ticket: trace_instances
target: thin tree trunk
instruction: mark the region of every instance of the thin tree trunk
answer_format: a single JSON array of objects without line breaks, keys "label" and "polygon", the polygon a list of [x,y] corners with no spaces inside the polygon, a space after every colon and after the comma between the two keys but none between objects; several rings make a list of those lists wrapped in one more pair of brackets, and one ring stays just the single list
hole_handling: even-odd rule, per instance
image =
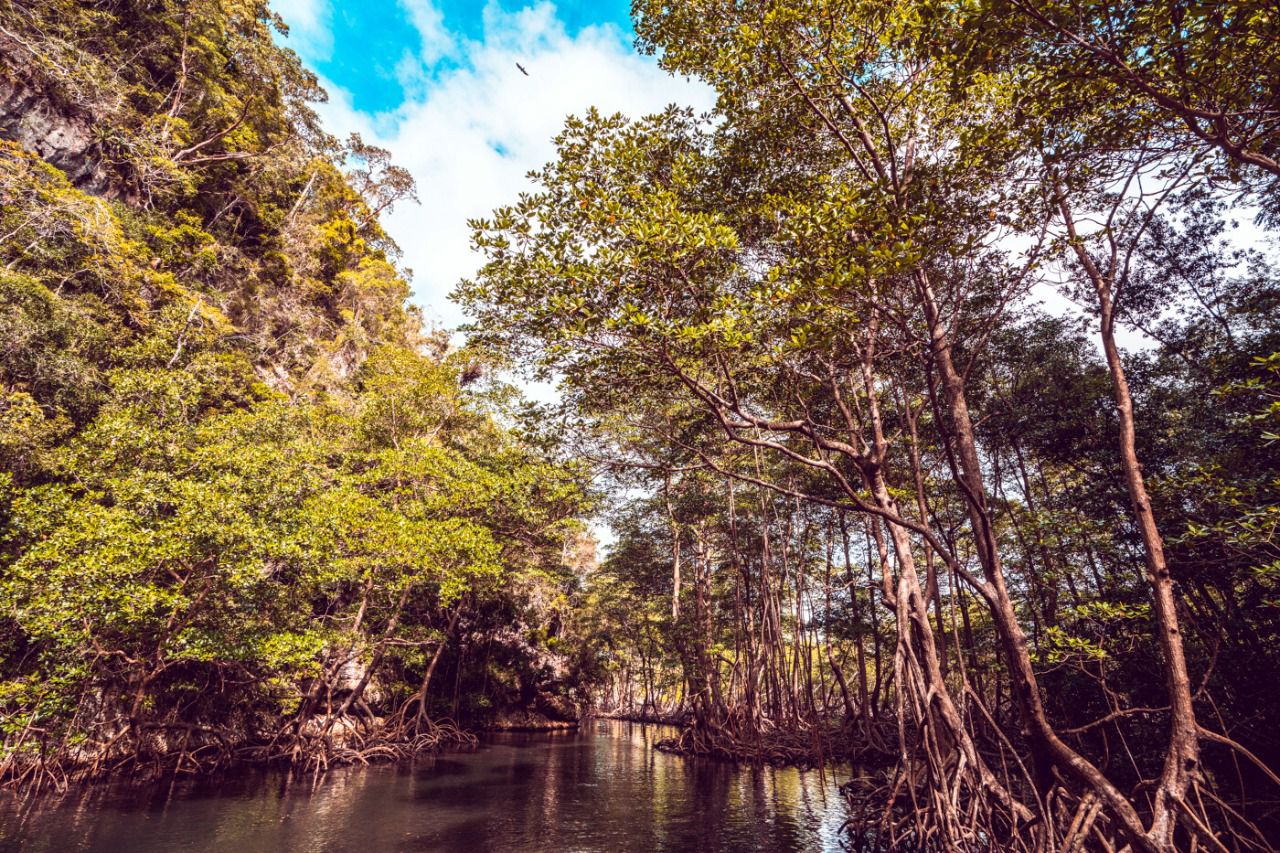
[{"label": "thin tree trunk", "polygon": [[1120,458],[1134,515],[1144,548],[1148,580],[1152,589],[1159,644],[1164,658],[1171,724],[1162,774],[1155,796],[1149,839],[1161,849],[1171,849],[1180,806],[1184,803],[1189,787],[1199,776],[1199,730],[1192,703],[1191,684],[1185,656],[1172,580],[1164,554],[1163,539],[1158,531],[1137,452],[1133,402],[1114,332],[1113,280],[1104,273],[1081,243],[1070,208],[1060,191],[1057,202],[1075,255],[1094,288],[1100,312],[1100,330],[1120,425]]}]

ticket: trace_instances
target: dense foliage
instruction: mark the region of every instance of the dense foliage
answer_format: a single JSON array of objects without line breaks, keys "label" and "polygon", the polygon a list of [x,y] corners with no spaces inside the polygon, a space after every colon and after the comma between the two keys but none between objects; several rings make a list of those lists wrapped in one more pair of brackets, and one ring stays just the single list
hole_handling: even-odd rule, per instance
[{"label": "dense foliage", "polygon": [[1269,849],[1275,840],[1280,718],[1270,694],[1280,674],[1276,533],[1280,477],[1275,450],[1280,319],[1273,239],[1280,118],[1274,83],[1280,18],[1266,3],[713,1],[638,2],[634,6],[640,43],[672,71],[704,78],[720,95],[712,116],[673,110],[636,120],[593,113],[569,120],[534,190],[473,226],[489,263],[457,292],[474,314],[477,340],[562,378],[568,409],[612,462],[620,484],[644,493],[618,517],[619,540],[589,591],[608,685],[605,703],[628,713],[690,715],[679,750],[802,760],[826,753],[885,768],[850,787],[865,845],[910,849],[1087,849]]},{"label": "dense foliage", "polygon": [[554,694],[570,702],[567,657],[554,651],[574,553],[586,504],[582,471],[522,421],[518,400],[474,357],[422,332],[379,213],[415,195],[410,177],[357,137],[341,144],[321,133],[309,103],[323,95],[293,53],[277,45],[284,28],[262,2],[157,2],[0,3],[0,70],[7,141],[0,141],[0,516],[0,773],[32,782],[153,759],[164,766],[194,767],[242,756],[324,762],[457,736],[443,718],[486,719]]}]

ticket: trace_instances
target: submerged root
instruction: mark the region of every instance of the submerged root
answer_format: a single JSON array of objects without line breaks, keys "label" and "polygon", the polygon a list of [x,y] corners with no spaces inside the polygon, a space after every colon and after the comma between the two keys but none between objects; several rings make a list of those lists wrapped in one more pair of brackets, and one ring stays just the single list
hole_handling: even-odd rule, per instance
[{"label": "submerged root", "polygon": [[[65,791],[74,784],[125,776],[134,781],[146,781],[176,776],[208,773],[236,765],[283,765],[299,771],[317,773],[345,765],[401,761],[447,748],[474,748],[478,742],[477,736],[447,719],[412,718],[406,726],[402,720],[344,716],[339,718],[319,717],[295,722],[269,739],[256,743],[236,743],[229,733],[198,726],[149,726],[141,733],[121,732],[98,741],[23,751],[10,751],[0,763],[0,786],[28,794]],[[167,737],[157,737],[156,730],[164,727]]]},{"label": "submerged root", "polygon": [[436,752],[446,748],[474,748],[478,742],[477,736],[448,719],[432,720],[422,715],[410,716],[402,710],[388,719],[357,717],[345,717],[337,719],[318,718],[296,727],[296,733],[286,749],[258,756],[258,760],[268,763],[285,762],[297,769],[319,773],[343,765],[403,761],[424,753]]},{"label": "submerged root", "polygon": [[800,767],[815,767],[826,763],[850,761],[858,766],[883,767],[892,764],[894,757],[887,744],[891,742],[891,723],[877,723],[867,727],[816,723],[787,727],[756,728],[729,724],[700,724],[695,721],[685,726],[678,735],[658,741],[654,747],[660,751],[689,756],[705,756],[728,760]]}]

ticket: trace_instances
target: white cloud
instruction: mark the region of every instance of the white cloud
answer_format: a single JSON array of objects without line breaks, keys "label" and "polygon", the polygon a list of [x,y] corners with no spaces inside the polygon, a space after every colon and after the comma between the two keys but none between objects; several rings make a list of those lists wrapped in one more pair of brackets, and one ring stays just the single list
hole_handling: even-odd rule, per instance
[{"label": "white cloud", "polygon": [[454,37],[445,27],[442,12],[429,0],[399,0],[401,8],[408,14],[410,22],[418,32],[422,45],[422,61],[429,66],[446,57],[455,56],[457,46]]},{"label": "white cloud", "polygon": [[330,57],[333,47],[332,33],[329,27],[331,12],[329,0],[273,0],[271,8],[283,18],[290,28],[288,46],[309,58],[322,60]]},{"label": "white cloud", "polygon": [[[389,116],[373,116],[355,111],[347,94],[329,85],[331,101],[320,109],[329,131],[343,137],[352,130],[392,152],[396,162],[410,170],[418,182],[422,206],[402,205],[384,220],[385,226],[404,251],[404,263],[414,271],[414,297],[429,321],[452,329],[465,319],[446,297],[457,281],[475,273],[480,259],[471,252],[467,219],[486,215],[530,187],[525,174],[553,158],[552,140],[569,114],[584,114],[589,107],[638,117],[677,103],[708,110],[714,99],[708,87],[666,75],[650,58],[637,55],[621,32],[612,26],[589,27],[570,37],[557,17],[554,6],[546,2],[508,14],[492,3],[484,10],[481,41],[424,36],[425,55],[419,58],[422,86],[409,88],[411,100]],[[413,20],[420,31],[444,30],[426,0],[401,0],[407,9],[417,9]],[[458,67],[432,72],[430,68],[449,44],[465,59]],[[517,61],[529,71],[527,77],[516,68]],[[412,70],[401,66],[402,79]]]}]

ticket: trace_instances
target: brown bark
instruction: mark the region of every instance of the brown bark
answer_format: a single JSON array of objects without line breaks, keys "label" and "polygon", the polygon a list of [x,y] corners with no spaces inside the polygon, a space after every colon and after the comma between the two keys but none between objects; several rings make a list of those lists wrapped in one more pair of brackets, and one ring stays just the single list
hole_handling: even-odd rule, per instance
[{"label": "brown bark", "polygon": [[[947,742],[937,744],[940,750],[953,751],[975,770],[980,788],[991,794],[1019,820],[1030,819],[1030,814],[995,777],[979,754],[952,699],[938,660],[937,647],[928,613],[928,601],[920,584],[908,529],[892,522],[888,527],[898,566],[898,578],[895,593],[899,637],[897,666],[901,667],[898,686],[900,692],[915,689],[920,706],[918,710],[928,722],[928,730],[935,738],[941,733]],[[871,434],[871,455],[861,470],[864,480],[878,507],[896,518],[901,516],[883,475],[888,445],[885,437],[872,365],[877,327],[875,313],[867,324],[868,340],[863,351],[862,368],[863,387],[867,398],[867,418]],[[951,768],[935,768],[946,773],[949,780]],[[912,638],[918,639],[915,650],[910,647]],[[912,684],[918,677],[922,683]],[[919,661],[912,660],[918,652]],[[910,671],[917,666],[920,672]]]},{"label": "brown bark", "polygon": [[986,500],[980,461],[962,378],[954,365],[949,337],[939,315],[927,276],[922,271],[917,278],[922,304],[930,330],[932,351],[941,377],[959,463],[958,481],[966,502],[980,560],[995,595],[988,599],[1009,670],[1011,685],[1032,748],[1033,774],[1043,793],[1052,785],[1051,767],[1057,765],[1105,802],[1120,822],[1128,839],[1142,849],[1159,849],[1143,843],[1147,836],[1132,804],[1099,769],[1061,740],[1047,720],[1025,637],[1010,598]]},{"label": "brown bark", "polygon": [[1164,659],[1171,723],[1162,773],[1155,793],[1152,823],[1147,837],[1158,849],[1171,849],[1176,824],[1188,790],[1199,775],[1199,732],[1192,701],[1191,684],[1185,656],[1172,578],[1164,554],[1163,540],[1156,524],[1137,451],[1133,402],[1114,332],[1113,279],[1095,261],[1080,240],[1070,208],[1060,191],[1056,200],[1076,258],[1094,288],[1100,313],[1100,330],[1120,426],[1120,459],[1135,519],[1143,543],[1148,580],[1152,590],[1159,645]]}]

